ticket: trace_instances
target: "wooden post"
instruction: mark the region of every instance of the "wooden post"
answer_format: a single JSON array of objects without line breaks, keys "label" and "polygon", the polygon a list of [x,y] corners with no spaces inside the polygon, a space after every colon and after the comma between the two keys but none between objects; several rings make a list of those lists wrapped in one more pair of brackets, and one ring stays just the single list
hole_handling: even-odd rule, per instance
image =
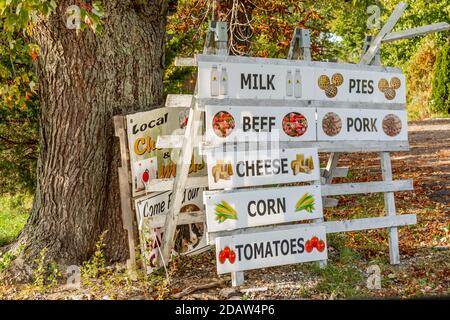
[{"label": "wooden post", "polygon": [[293,60],[294,59],[301,59],[307,61],[311,61],[310,46],[310,33],[308,29],[295,28],[291,41],[287,59]]},{"label": "wooden post", "polygon": [[[391,264],[399,264],[400,260],[398,238],[398,230],[395,226],[389,229],[389,246],[390,260]],[[388,182],[392,182],[392,168],[390,156],[389,152],[380,152],[381,161],[382,175],[383,181]],[[396,210],[394,194],[393,192],[384,192],[385,211],[387,216],[396,216]]]},{"label": "wooden post", "polygon": [[134,281],[137,281],[136,266],[136,262],[134,224],[133,225],[134,217],[131,202],[131,189],[129,181],[129,174],[130,172],[127,145],[126,132],[124,122],[125,124],[124,116],[114,116],[113,121],[114,119],[115,134],[119,139],[120,143],[121,165],[118,169],[121,204],[123,226],[127,233],[129,249],[129,258],[127,261],[127,267],[130,278]]}]

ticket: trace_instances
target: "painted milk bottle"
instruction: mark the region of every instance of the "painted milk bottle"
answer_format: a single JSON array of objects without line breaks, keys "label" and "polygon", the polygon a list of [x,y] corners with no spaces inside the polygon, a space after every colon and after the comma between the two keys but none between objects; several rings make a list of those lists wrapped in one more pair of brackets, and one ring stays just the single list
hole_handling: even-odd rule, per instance
[{"label": "painted milk bottle", "polygon": [[297,69],[295,72],[294,77],[294,95],[296,98],[300,98],[302,95],[302,90],[301,86],[302,84],[300,70]]},{"label": "painted milk bottle", "polygon": [[214,65],[212,66],[211,77],[211,96],[218,96],[219,94],[219,74],[218,69],[216,65]]},{"label": "painted milk bottle", "polygon": [[222,67],[221,73],[220,76],[220,95],[228,95],[228,77],[227,72],[225,67]]},{"label": "painted milk bottle", "polygon": [[287,71],[286,82],[286,95],[289,96],[289,97],[293,95],[293,84],[292,73],[291,71]]}]

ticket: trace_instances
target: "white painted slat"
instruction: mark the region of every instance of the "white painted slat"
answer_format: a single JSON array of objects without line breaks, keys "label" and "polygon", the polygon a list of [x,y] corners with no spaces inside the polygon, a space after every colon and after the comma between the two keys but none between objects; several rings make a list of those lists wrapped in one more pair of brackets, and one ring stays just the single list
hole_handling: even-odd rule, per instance
[{"label": "white painted slat", "polygon": [[372,60],[375,56],[380,47],[382,40],[387,34],[391,32],[397,22],[403,13],[407,6],[407,3],[401,1],[396,7],[391,15],[376,37],[374,39],[370,45],[368,49],[362,58],[358,66],[370,64]]},{"label": "white painted slat", "polygon": [[[334,178],[347,177],[349,169],[348,167],[336,167],[333,172],[333,176]],[[321,176],[323,176],[323,175],[326,170],[325,168],[321,168]]]},{"label": "white painted slat", "polygon": [[[306,148],[317,147],[319,152],[363,152],[361,153],[370,152],[393,151],[408,151],[410,148],[408,141],[364,141],[339,141],[301,142],[278,142],[279,148]],[[236,151],[257,150],[259,146],[257,142],[249,142],[247,143],[241,143],[237,145],[233,143],[226,144],[226,149],[231,152]],[[202,150],[205,151],[212,148],[223,147],[221,145],[202,144]]]},{"label": "white painted slat", "polygon": [[166,100],[165,106],[168,107],[179,107],[190,108],[190,107],[192,103],[193,95],[189,94],[168,94]]},{"label": "white painted slat", "polygon": [[[325,226],[327,233],[349,232],[376,229],[413,225],[417,223],[417,219],[415,214],[405,214],[405,215],[377,217],[338,221],[330,221],[306,224],[301,225],[307,227],[320,226]],[[217,237],[229,236],[231,235],[255,232],[268,232],[276,230],[288,230],[298,228],[299,224],[290,224],[288,225],[277,225],[262,227],[256,227],[248,229],[239,229],[231,231],[226,231],[214,233],[209,233],[209,238],[208,240],[210,244],[214,244]]]},{"label": "white painted slat", "polygon": [[[179,225],[197,223],[201,223],[206,221],[206,217],[205,212],[201,211],[197,211],[193,212],[185,212],[179,213],[178,220],[177,224]],[[165,215],[157,215],[148,218],[144,218],[148,221],[152,228],[157,228],[164,227],[165,221]]]},{"label": "white painted slat", "polygon": [[174,63],[176,67],[193,67],[197,66],[197,63],[195,58],[189,57],[176,57]]},{"label": "white painted slat", "polygon": [[374,182],[354,183],[337,184],[327,185],[322,185],[322,195],[325,196],[346,195],[351,194],[361,194],[383,192],[391,192],[413,190],[413,180],[397,180],[395,181],[378,181]]},{"label": "white painted slat", "polygon": [[181,148],[183,144],[184,135],[160,135],[162,136],[158,136],[156,146],[156,148],[164,148],[162,149],[171,148]]},{"label": "white painted slat", "polygon": [[410,29],[404,30],[397,32],[393,32],[385,36],[382,40],[383,43],[387,43],[403,39],[406,39],[431,33],[439,32],[443,31],[450,30],[450,24],[444,22],[440,22],[442,23],[438,23]]},{"label": "white painted slat", "polygon": [[[160,192],[172,190],[174,185],[174,179],[155,179],[150,181],[146,187],[146,192]],[[190,177],[187,179],[186,188],[201,187],[208,187],[208,179],[206,175],[201,177]],[[140,195],[145,194],[143,191]]]}]

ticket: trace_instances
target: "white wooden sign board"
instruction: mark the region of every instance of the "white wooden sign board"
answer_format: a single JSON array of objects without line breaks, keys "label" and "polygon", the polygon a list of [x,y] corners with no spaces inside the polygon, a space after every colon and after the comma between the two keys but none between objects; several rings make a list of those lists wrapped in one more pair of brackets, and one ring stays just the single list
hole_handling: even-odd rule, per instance
[{"label": "white wooden sign board", "polygon": [[247,191],[243,190],[226,192],[205,192],[204,197],[206,209],[208,232],[215,232],[290,222],[305,220],[316,219],[322,217],[322,206],[321,187],[317,185],[302,186],[275,188],[269,188]]},{"label": "white wooden sign board", "polygon": [[315,108],[284,107],[264,108],[253,106],[229,106],[225,107],[221,106],[213,106],[205,105],[206,115],[206,142],[215,143],[221,143],[239,141],[316,141],[316,129]]},{"label": "white wooden sign board", "polygon": [[288,230],[252,233],[243,234],[225,237],[217,238],[216,243],[217,273],[220,274],[283,265],[324,260],[328,258],[327,254],[326,231],[325,227],[309,227],[307,228],[299,226],[298,228]]},{"label": "white wooden sign board", "polygon": [[[136,215],[138,224],[140,231],[142,228],[143,222],[146,218],[150,218],[157,215],[165,215],[169,211],[173,197],[173,191],[166,191],[168,192],[157,193],[153,193],[147,196],[139,198],[135,200]],[[184,190],[184,196],[180,212],[193,212],[204,211],[203,196],[204,188],[190,188]]]},{"label": "white wooden sign board", "polygon": [[218,149],[207,150],[208,183],[210,190],[217,189],[276,184],[320,180],[320,172],[317,148],[298,148],[296,149],[285,149],[257,150],[233,152],[224,152]]},{"label": "white wooden sign board", "polygon": [[379,103],[406,103],[406,93],[405,78],[399,69],[334,63],[295,61],[291,61],[280,59],[269,59],[238,57],[216,57],[204,55],[198,55],[198,99],[214,98],[245,99],[304,100]]},{"label": "white wooden sign board", "polygon": [[366,141],[370,140],[383,141],[408,141],[408,133],[407,116],[406,111],[394,110],[385,110],[381,109],[377,110],[345,109],[317,108],[318,122],[317,129],[319,141],[347,140],[362,140]]},{"label": "white wooden sign board", "polygon": [[[146,183],[154,179],[173,178],[176,173],[176,164],[173,158],[171,149],[161,149],[156,147],[158,136],[173,134],[183,134],[187,123],[187,119],[189,112],[189,108],[159,108],[154,110],[132,114],[126,116],[128,143],[129,150],[132,180],[132,196],[144,194]],[[204,175],[204,164],[194,164],[192,167],[192,175]]]}]

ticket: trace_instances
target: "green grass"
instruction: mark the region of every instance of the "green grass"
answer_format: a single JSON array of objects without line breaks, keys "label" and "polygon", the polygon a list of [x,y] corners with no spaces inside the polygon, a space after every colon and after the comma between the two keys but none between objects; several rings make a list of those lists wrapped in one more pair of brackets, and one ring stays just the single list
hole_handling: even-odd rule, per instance
[{"label": "green grass", "polygon": [[2,195],[0,198],[0,247],[10,243],[15,239],[25,224],[29,216],[32,204],[32,195]]}]

